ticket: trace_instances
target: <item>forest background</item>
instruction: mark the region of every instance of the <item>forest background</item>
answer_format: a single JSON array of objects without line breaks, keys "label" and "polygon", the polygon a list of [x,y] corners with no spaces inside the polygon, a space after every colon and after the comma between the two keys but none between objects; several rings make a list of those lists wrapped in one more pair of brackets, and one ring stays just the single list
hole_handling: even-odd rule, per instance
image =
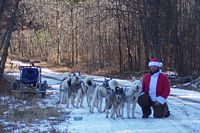
[{"label": "forest background", "polygon": [[164,64],[164,70],[168,69],[176,71],[180,75],[185,76],[199,74],[200,70],[200,0],[109,0],[0,0],[0,73],[4,72],[7,58],[25,61],[30,59],[43,61],[48,64],[74,68],[74,70],[79,70],[89,73],[96,71],[119,72],[117,73],[128,72],[136,72],[146,70],[150,58],[155,57],[159,58]]}]

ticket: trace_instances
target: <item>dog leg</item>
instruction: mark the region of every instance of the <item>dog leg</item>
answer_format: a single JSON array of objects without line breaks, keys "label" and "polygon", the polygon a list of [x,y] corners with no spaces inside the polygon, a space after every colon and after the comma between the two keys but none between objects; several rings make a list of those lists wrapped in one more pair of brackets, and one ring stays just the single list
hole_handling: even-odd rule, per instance
[{"label": "dog leg", "polygon": [[62,104],[63,98],[63,91],[60,91],[59,99],[58,103],[61,104]]},{"label": "dog leg", "polygon": [[76,95],[73,93],[72,92],[71,99],[71,103],[73,107],[76,107],[74,103],[75,103],[75,99]]},{"label": "dog leg", "polygon": [[105,110],[106,114],[106,118],[108,118],[108,116],[109,110],[108,112],[109,107],[107,99],[106,100]]},{"label": "dog leg", "polygon": [[69,95],[67,91],[66,95],[66,99],[67,99],[66,103],[67,105],[67,109],[69,106]]},{"label": "dog leg", "polygon": [[89,110],[90,114],[92,112],[91,107],[91,101],[89,96],[88,98],[88,102]]},{"label": "dog leg", "polygon": [[128,101],[127,106],[127,118],[130,119],[131,118],[130,115],[130,103]]},{"label": "dog leg", "polygon": [[89,98],[89,94],[86,94],[88,107],[90,107]]},{"label": "dog leg", "polygon": [[112,105],[111,110],[111,118],[115,117],[114,116],[113,113],[114,115],[114,107]]},{"label": "dog leg", "polygon": [[[94,113],[95,99],[90,100],[93,101],[91,102],[91,113]],[[97,103],[98,104],[98,103]],[[98,106],[98,105],[97,105]]]},{"label": "dog leg", "polygon": [[122,103],[121,108],[120,110],[122,119],[124,119],[124,103],[123,105]]},{"label": "dog leg", "polygon": [[106,100],[104,98],[105,104],[103,111],[104,113],[106,109]]},{"label": "dog leg", "polygon": [[74,99],[72,98],[74,98],[72,94],[70,97],[72,107],[74,107]]},{"label": "dog leg", "polygon": [[71,101],[71,95],[69,95],[68,98],[68,107],[70,108],[71,103],[72,99]]},{"label": "dog leg", "polygon": [[111,118],[115,119],[116,117],[115,116],[117,113],[117,109],[115,105],[113,105],[111,109],[112,114],[111,112]]},{"label": "dog leg", "polygon": [[83,103],[85,96],[85,94],[83,94],[81,98],[81,100],[80,107],[83,108],[84,106],[83,107]]},{"label": "dog leg", "polygon": [[71,103],[73,107],[73,93],[70,91],[66,92],[68,93],[68,95],[67,105],[69,108]]},{"label": "dog leg", "polygon": [[96,101],[95,99],[95,104],[96,102],[95,106],[100,114],[99,105],[99,99],[97,99]]},{"label": "dog leg", "polygon": [[117,114],[118,106],[117,105],[114,106],[113,115],[114,115],[113,119],[117,119],[115,118],[119,116]]},{"label": "dog leg", "polygon": [[108,118],[108,114],[109,112],[107,107],[105,110],[106,114],[106,118]]},{"label": "dog leg", "polygon": [[77,109],[79,106],[78,106],[80,102],[82,93],[82,90],[80,88],[78,91],[77,101],[76,105]]},{"label": "dog leg", "polygon": [[137,98],[135,98],[133,102],[132,109],[132,118],[135,119],[137,117],[134,116],[136,104],[137,102]]},{"label": "dog leg", "polygon": [[116,109],[116,115],[117,119],[119,117],[121,117],[120,109],[119,105]]},{"label": "dog leg", "polygon": [[63,91],[62,94],[62,104],[66,104],[67,102],[67,91]]},{"label": "dog leg", "polygon": [[99,112],[102,113],[102,98],[99,98],[98,102],[99,100]]},{"label": "dog leg", "polygon": [[117,109],[117,113],[118,117],[123,117],[123,107],[122,109],[123,105],[121,104],[119,104]]},{"label": "dog leg", "polygon": [[94,105],[91,97],[89,97],[89,110],[90,108],[89,112],[92,113],[93,113],[93,109],[92,109]]},{"label": "dog leg", "polygon": [[96,107],[98,112],[100,113],[99,106],[99,99],[94,100],[95,104],[94,103],[94,107]]}]

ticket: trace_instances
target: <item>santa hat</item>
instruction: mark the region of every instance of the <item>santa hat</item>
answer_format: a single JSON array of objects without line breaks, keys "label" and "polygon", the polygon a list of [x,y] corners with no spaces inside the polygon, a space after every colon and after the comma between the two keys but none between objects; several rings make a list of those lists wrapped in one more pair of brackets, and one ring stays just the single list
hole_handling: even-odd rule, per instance
[{"label": "santa hat", "polygon": [[156,66],[161,68],[163,65],[163,63],[158,60],[160,59],[154,58],[152,59],[151,60],[148,65],[149,67],[152,66]]}]

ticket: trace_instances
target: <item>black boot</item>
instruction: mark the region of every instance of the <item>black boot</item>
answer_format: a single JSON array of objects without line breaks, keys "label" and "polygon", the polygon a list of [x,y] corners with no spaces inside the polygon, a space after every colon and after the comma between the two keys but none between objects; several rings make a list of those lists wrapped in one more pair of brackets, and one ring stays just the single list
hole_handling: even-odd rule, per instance
[{"label": "black boot", "polygon": [[151,115],[151,111],[150,107],[145,108],[142,109],[143,111],[142,110],[143,114],[142,118],[147,118]]},{"label": "black boot", "polygon": [[167,118],[170,116],[170,111],[168,111],[164,117]]}]

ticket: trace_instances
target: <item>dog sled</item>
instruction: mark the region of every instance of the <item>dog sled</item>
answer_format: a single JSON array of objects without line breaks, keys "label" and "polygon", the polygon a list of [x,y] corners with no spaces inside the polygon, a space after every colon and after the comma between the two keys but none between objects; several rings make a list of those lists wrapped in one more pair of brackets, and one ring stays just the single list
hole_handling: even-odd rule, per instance
[{"label": "dog sled", "polygon": [[47,81],[43,81],[42,83],[41,76],[41,68],[40,66],[36,66],[32,65],[33,66],[20,66],[19,68],[20,74],[20,78],[13,83],[13,88],[12,92],[23,93],[28,93],[41,94],[43,99],[44,97],[45,99],[46,91],[46,90],[48,87]]}]

